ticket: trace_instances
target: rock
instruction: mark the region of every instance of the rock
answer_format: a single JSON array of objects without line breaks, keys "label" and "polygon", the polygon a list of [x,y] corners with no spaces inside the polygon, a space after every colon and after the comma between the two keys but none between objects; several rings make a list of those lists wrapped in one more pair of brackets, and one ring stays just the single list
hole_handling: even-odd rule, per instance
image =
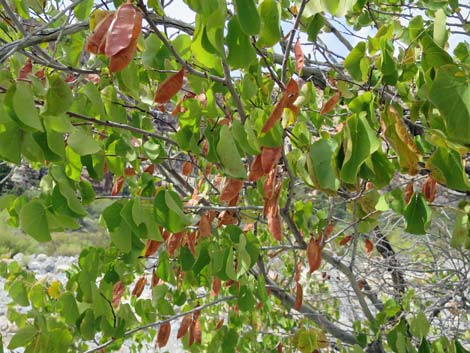
[{"label": "rock", "polygon": [[43,254],[38,254],[36,258],[39,262],[44,262],[48,259],[47,255]]},{"label": "rock", "polygon": [[16,254],[15,254],[12,259],[15,261],[17,261],[19,263],[23,263],[24,258],[24,254],[20,252]]},{"label": "rock", "polygon": [[38,261],[34,260],[30,261],[28,265],[27,264],[28,269],[35,272],[39,272],[40,271],[42,267],[40,263]]}]

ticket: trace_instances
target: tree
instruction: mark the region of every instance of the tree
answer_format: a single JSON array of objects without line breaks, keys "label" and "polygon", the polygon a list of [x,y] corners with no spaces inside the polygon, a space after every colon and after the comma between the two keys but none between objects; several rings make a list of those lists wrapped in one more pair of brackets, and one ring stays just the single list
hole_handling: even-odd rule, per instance
[{"label": "tree", "polygon": [[[330,349],[347,352],[464,352],[470,324],[468,316],[470,226],[469,221],[470,72],[469,7],[464,0],[317,1],[299,0],[185,0],[196,22],[184,24],[171,1],[97,2],[86,0],[67,2],[1,0],[0,93],[0,158],[14,166],[24,163],[48,170],[37,190],[21,196],[5,194],[0,199],[0,209],[8,211],[10,222],[40,242],[50,241],[51,232],[79,227],[78,221],[97,198],[110,200],[100,219],[112,238],[110,248],[86,248],[68,274],[68,283],[40,281],[13,262],[0,265],[12,303],[7,317],[20,328],[7,348],[25,347],[26,352],[103,352],[118,349],[127,338],[136,346],[154,340],[157,347],[165,347],[172,329],[189,352],[318,351]],[[106,177],[113,179],[112,189],[96,193],[98,184]]]}]

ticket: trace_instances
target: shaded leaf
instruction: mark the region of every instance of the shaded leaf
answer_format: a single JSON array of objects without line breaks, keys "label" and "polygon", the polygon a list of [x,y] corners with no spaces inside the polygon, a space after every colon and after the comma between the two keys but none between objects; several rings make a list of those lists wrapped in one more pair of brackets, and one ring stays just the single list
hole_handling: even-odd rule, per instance
[{"label": "shaded leaf", "polygon": [[47,218],[46,211],[43,204],[38,200],[32,200],[24,206],[22,208],[19,215],[21,228],[27,233],[33,237],[36,241],[43,242],[50,241],[51,237]]},{"label": "shaded leaf", "polygon": [[250,36],[258,34],[260,30],[261,26],[261,21],[260,16],[257,9],[255,0],[235,0],[234,2],[235,8],[239,23],[240,23],[240,27],[245,34]]},{"label": "shaded leaf", "polygon": [[413,234],[425,234],[427,228],[431,220],[432,212],[422,194],[420,193],[415,193],[406,207],[404,211],[404,215],[407,223],[406,231]]}]

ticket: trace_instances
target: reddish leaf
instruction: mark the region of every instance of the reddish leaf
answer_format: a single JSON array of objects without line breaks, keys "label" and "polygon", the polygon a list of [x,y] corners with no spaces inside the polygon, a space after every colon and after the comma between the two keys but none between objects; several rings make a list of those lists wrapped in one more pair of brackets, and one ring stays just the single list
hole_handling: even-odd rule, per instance
[{"label": "reddish leaf", "polygon": [[367,239],[365,241],[365,249],[367,254],[370,254],[373,250],[374,246],[371,240]]},{"label": "reddish leaf", "polygon": [[[191,326],[191,333],[190,335],[193,339],[193,343],[196,343],[201,344],[202,340],[202,334],[200,321],[198,315],[197,317],[195,317],[192,325]],[[191,341],[191,337],[190,337],[190,341]]]},{"label": "reddish leaf", "polygon": [[[140,12],[130,3],[123,3],[117,10],[107,32],[106,41],[104,48],[104,54],[109,57],[111,57],[130,46],[132,41],[137,37],[135,34],[136,28],[141,26],[142,16]],[[139,29],[137,33],[140,33],[140,27]]]},{"label": "reddish leaf", "polygon": [[147,174],[153,175],[153,174],[155,170],[155,165],[153,164],[151,164],[144,169],[144,173],[149,173]]},{"label": "reddish leaf", "polygon": [[160,348],[165,346],[168,342],[170,336],[171,330],[171,326],[170,322],[165,322],[160,325],[160,326],[156,342],[156,346]]},{"label": "reddish leaf", "polygon": [[20,70],[18,75],[18,79],[21,80],[26,78],[28,74],[30,74],[32,71],[32,62],[30,58],[29,57],[25,64]]},{"label": "reddish leaf", "polygon": [[137,46],[137,39],[133,40],[129,46],[110,58],[109,67],[110,72],[117,72],[122,70],[126,68],[132,60]]},{"label": "reddish leaf", "polygon": [[106,39],[106,35],[110,26],[113,21],[114,17],[114,13],[109,13],[99,22],[95,28],[94,32],[89,37],[86,44],[86,51],[95,54],[104,54],[104,50]]},{"label": "reddish leaf", "polygon": [[408,204],[411,199],[412,196],[414,192],[414,189],[413,182],[409,182],[406,187],[405,192],[405,203]]},{"label": "reddish leaf", "polygon": [[365,284],[364,280],[360,279],[357,283],[358,284],[358,288],[361,290],[363,289]]},{"label": "reddish leaf", "polygon": [[199,235],[202,237],[206,237],[210,236],[212,232],[211,227],[211,221],[210,221],[208,216],[207,213],[205,213],[201,215],[201,218],[198,225],[199,231]]},{"label": "reddish leaf", "polygon": [[222,327],[224,323],[224,319],[222,319],[224,318],[220,319],[215,328],[217,330],[218,330]]},{"label": "reddish leaf", "polygon": [[251,182],[259,180],[264,174],[264,172],[262,166],[261,154],[260,154],[256,156],[251,165],[250,171],[248,176],[248,180]]},{"label": "reddish leaf", "polygon": [[332,234],[334,227],[333,223],[329,223],[326,227],[324,231],[324,232],[326,239]]},{"label": "reddish leaf", "polygon": [[192,174],[193,170],[193,166],[191,162],[187,161],[183,164],[182,170],[182,174],[186,176]]},{"label": "reddish leaf", "polygon": [[137,298],[139,298],[140,297],[147,282],[147,280],[145,276],[141,276],[137,281],[131,294]]},{"label": "reddish leaf", "polygon": [[422,192],[424,196],[429,203],[433,202],[436,196],[437,192],[437,183],[432,177],[428,176],[422,186]]},{"label": "reddish leaf", "polygon": [[193,319],[192,314],[188,314],[186,315],[185,315],[180,325],[179,329],[177,333],[177,339],[179,339],[185,336],[192,323]]},{"label": "reddish leaf", "polygon": [[345,245],[351,241],[352,237],[353,236],[349,235],[347,236],[346,236],[342,239],[341,240],[339,243],[340,246],[344,246]]},{"label": "reddish leaf", "polygon": [[267,218],[268,224],[268,228],[274,238],[279,241],[282,241],[282,228],[280,214],[279,207],[276,207],[274,211],[270,214],[269,214]]},{"label": "reddish leaf", "polygon": [[185,233],[181,232],[172,234],[168,239],[167,242],[167,248],[168,254],[171,258],[181,245]]},{"label": "reddish leaf", "polygon": [[160,281],[160,279],[156,273],[155,269],[152,273],[151,288],[153,288],[158,285],[158,284]]},{"label": "reddish leaf", "polygon": [[219,278],[215,276],[213,279],[211,294],[213,296],[217,296],[219,294],[221,287],[221,282],[220,278]]},{"label": "reddish leaf", "polygon": [[124,177],[122,176],[118,176],[120,177],[117,177],[114,184],[113,185],[111,195],[114,196],[120,193],[122,189],[124,182]]},{"label": "reddish leaf", "polygon": [[169,77],[160,84],[155,94],[154,100],[156,103],[163,104],[167,102],[174,96],[179,92],[182,87],[183,83],[184,73],[184,67],[181,70],[174,74]]},{"label": "reddish leaf", "polygon": [[283,347],[282,343],[279,343],[277,346],[277,351],[278,353],[282,353],[283,351]]},{"label": "reddish leaf", "polygon": [[309,265],[309,269],[310,273],[312,273],[318,269],[320,268],[322,256],[321,258],[321,251],[320,242],[314,238],[312,237],[309,242],[308,246],[307,247],[307,257]]},{"label": "reddish leaf", "polygon": [[282,146],[273,148],[268,147],[264,147],[262,148],[261,159],[262,171],[263,169],[264,174],[268,174],[277,164],[281,156],[282,150]]},{"label": "reddish leaf", "polygon": [[304,56],[300,41],[298,37],[295,45],[294,48],[295,59],[296,69],[297,74],[301,75],[300,74],[304,66]]},{"label": "reddish leaf", "polygon": [[334,108],[337,104],[338,103],[341,96],[341,94],[339,91],[334,95],[326,102],[325,102],[320,111],[320,114],[325,115],[323,114],[328,114],[330,111],[334,109]]},{"label": "reddish leaf", "polygon": [[163,243],[155,240],[149,239],[148,239],[146,243],[144,254],[145,257],[148,257],[154,254],[158,249],[161,245]]},{"label": "reddish leaf", "polygon": [[113,289],[113,293],[112,304],[113,308],[117,308],[119,306],[120,302],[125,290],[125,287],[122,281],[118,281],[114,286]]},{"label": "reddish leaf", "polygon": [[132,176],[136,175],[136,172],[134,168],[130,167],[126,167],[124,171],[124,175],[127,176]]},{"label": "reddish leaf", "polygon": [[296,265],[295,275],[294,276],[294,280],[295,282],[299,282],[300,280],[302,266],[302,262],[300,261],[298,261]]},{"label": "reddish leaf", "polygon": [[287,95],[283,94],[280,99],[275,106],[270,115],[268,119],[263,126],[262,131],[264,133],[268,132],[275,124],[275,123],[281,119],[284,108],[286,108],[289,100]]},{"label": "reddish leaf", "polygon": [[227,178],[223,189],[219,198],[221,202],[228,202],[237,197],[242,188],[244,183],[243,180],[230,178]]},{"label": "reddish leaf", "polygon": [[296,287],[296,297],[294,307],[295,310],[299,311],[302,305],[303,299],[303,289],[301,284],[297,282]]},{"label": "reddish leaf", "polygon": [[265,198],[269,200],[273,198],[274,193],[276,185],[276,182],[277,172],[276,168],[273,168],[269,173],[265,181],[263,186],[263,190],[265,195]]}]

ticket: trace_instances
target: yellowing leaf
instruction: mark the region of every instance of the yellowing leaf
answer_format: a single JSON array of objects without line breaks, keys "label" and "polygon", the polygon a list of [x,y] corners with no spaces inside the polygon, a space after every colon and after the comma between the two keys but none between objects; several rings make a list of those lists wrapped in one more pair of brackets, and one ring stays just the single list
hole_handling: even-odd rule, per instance
[{"label": "yellowing leaf", "polygon": [[61,287],[62,286],[60,281],[53,281],[49,287],[47,291],[49,296],[53,298],[53,299],[57,299],[60,297]]}]

